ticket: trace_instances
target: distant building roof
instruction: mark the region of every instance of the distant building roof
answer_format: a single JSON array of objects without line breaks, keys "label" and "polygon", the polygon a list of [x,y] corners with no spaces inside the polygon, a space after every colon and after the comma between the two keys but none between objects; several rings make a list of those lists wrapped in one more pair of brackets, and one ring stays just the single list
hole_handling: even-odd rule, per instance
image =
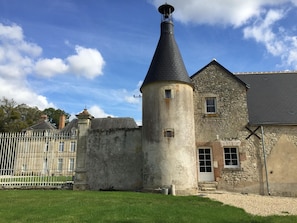
[{"label": "distant building roof", "polygon": [[92,119],[91,124],[91,129],[99,129],[103,130],[116,129],[121,129],[126,128],[124,129],[134,128],[138,128],[138,126],[134,120],[133,118],[113,118],[109,117],[107,118],[96,118]]},{"label": "distant building roof", "polygon": [[278,125],[297,125],[297,72],[260,72],[258,73],[236,73],[235,75],[243,81],[248,84],[250,88],[248,89],[247,94],[248,108],[249,116],[249,120],[250,124],[259,125],[271,124]]},{"label": "distant building roof", "polygon": [[25,132],[26,130],[41,131],[47,130],[56,131],[57,129],[57,128],[51,124],[51,123],[46,120],[42,120],[36,124],[33,125],[24,130]]},{"label": "distant building roof", "polygon": [[[138,128],[138,126],[134,120],[133,118],[114,118],[109,117],[105,118],[95,118],[91,120],[91,129],[95,130],[96,129],[102,130],[119,129],[125,129]],[[77,129],[78,127],[78,119],[74,119],[69,123],[68,123],[66,127],[61,130],[61,132],[66,133],[71,133],[74,128]]]},{"label": "distant building roof", "polygon": [[73,119],[72,121],[67,124],[64,128],[59,131],[62,133],[67,133],[71,134],[73,130],[73,129],[77,129],[78,125],[78,119]]}]

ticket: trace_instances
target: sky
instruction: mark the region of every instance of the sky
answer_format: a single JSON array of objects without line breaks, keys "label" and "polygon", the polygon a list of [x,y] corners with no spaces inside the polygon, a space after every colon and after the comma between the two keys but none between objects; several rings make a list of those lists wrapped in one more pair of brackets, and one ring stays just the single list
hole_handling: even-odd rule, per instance
[{"label": "sky", "polygon": [[24,103],[30,106],[36,106],[41,110],[51,107],[64,110],[73,118],[85,108],[95,117],[133,117],[137,123],[141,124],[142,114],[141,98],[139,89],[146,75],[160,36],[160,28],[161,16],[156,8],[166,2],[176,7],[173,15],[175,38],[190,77],[214,59],[231,72],[262,72],[292,70],[297,70],[297,0],[199,0],[86,0],[0,0],[0,98],[12,99],[19,104]]}]

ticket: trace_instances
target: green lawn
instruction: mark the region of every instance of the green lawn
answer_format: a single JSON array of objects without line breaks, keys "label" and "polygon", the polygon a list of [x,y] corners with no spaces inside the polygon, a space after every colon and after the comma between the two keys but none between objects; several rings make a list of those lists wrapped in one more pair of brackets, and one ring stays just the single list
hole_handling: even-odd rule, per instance
[{"label": "green lawn", "polygon": [[276,223],[297,222],[297,216],[288,216],[284,217],[278,216],[262,217],[249,215],[241,209],[225,205],[219,202],[212,201],[207,198],[197,196],[177,197],[156,194],[129,192],[107,192],[58,190],[0,190],[0,222],[41,222],[45,223],[64,222],[62,223],[73,222],[153,222],[172,223],[177,222],[222,223],[250,223],[263,222]]}]

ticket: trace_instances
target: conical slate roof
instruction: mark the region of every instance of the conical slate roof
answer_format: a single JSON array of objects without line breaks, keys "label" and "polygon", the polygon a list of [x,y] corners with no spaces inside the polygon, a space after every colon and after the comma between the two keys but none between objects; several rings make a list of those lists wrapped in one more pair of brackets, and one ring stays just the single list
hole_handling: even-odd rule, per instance
[{"label": "conical slate roof", "polygon": [[142,85],[140,90],[146,85],[154,82],[167,81],[183,82],[191,85],[191,81],[188,75],[178,47],[174,37],[174,29],[172,21],[166,20],[161,23],[161,33],[159,41],[154,55],[150,66],[148,72]]}]

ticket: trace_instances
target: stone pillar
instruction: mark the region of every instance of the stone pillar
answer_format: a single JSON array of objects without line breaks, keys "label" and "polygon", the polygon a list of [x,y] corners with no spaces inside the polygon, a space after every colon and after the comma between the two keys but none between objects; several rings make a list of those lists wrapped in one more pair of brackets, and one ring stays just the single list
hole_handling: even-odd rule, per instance
[{"label": "stone pillar", "polygon": [[91,115],[90,115],[86,108],[84,111],[77,115],[76,116],[78,119],[78,139],[77,143],[76,162],[76,166],[74,184],[73,190],[84,190],[88,189],[87,176],[86,164],[87,152],[87,141],[88,131],[90,127],[91,123],[91,119],[95,118]]}]

